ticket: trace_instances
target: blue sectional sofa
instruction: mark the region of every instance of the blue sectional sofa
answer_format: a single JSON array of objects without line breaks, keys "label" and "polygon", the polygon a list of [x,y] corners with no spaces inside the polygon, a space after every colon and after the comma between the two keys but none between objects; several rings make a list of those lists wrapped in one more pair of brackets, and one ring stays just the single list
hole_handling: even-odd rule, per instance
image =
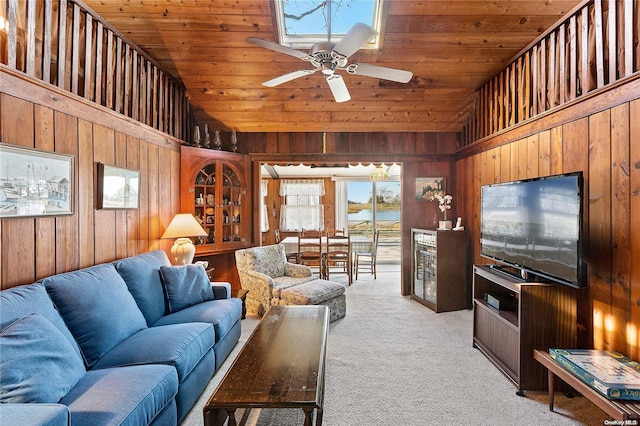
[{"label": "blue sectional sofa", "polygon": [[45,278],[37,283],[15,287],[0,292],[0,344],[3,348],[0,363],[0,419],[8,424],[49,425],[176,425],[185,417],[219,367],[240,338],[241,300],[230,298],[230,285],[211,286],[201,266],[172,267],[164,251],[157,250],[148,253]]}]

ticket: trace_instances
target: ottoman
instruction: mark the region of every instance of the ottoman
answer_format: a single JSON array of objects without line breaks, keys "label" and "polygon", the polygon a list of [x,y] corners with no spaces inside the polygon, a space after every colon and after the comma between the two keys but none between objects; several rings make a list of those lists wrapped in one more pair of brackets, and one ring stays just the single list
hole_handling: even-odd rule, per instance
[{"label": "ottoman", "polygon": [[282,304],[289,305],[324,305],[329,307],[330,311],[330,322],[343,318],[346,314],[346,305],[345,286],[335,282],[321,279],[317,279],[306,283],[291,287],[281,291],[280,298]]}]

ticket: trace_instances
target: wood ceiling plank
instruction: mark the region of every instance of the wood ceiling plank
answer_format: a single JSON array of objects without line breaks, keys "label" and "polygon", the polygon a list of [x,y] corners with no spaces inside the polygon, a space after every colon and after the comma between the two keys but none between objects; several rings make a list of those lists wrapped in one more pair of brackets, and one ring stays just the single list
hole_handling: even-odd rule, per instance
[{"label": "wood ceiling plank", "polygon": [[[368,112],[400,112],[409,111],[429,113],[437,109],[442,111],[457,112],[468,104],[467,99],[434,100],[413,102],[376,100],[375,102],[354,102],[336,103],[331,99],[319,100],[323,103],[323,111]],[[231,100],[232,101],[214,101],[198,102],[197,106],[205,110],[212,108],[211,104],[216,103],[216,107],[219,111],[232,112],[239,112],[260,111],[266,109],[270,111],[303,112],[318,112],[318,99],[301,100],[297,99],[290,101],[264,101],[260,102]]]},{"label": "wood ceiling plank", "polygon": [[471,15],[467,16],[461,15],[393,15],[387,17],[385,28],[385,34],[398,33],[446,33],[450,32],[497,33],[508,31],[515,27],[520,31],[540,33],[549,26],[549,16],[533,16],[511,15],[503,16],[492,15],[488,16],[478,15]]},{"label": "wood ceiling plank", "polygon": [[146,13],[164,17],[166,16],[175,15],[179,16],[187,11],[191,14],[248,15],[270,15],[272,9],[271,0],[253,0],[249,1],[243,0],[226,1],[214,0],[173,0],[151,1],[130,1],[126,2],[97,0],[91,1],[85,0],[85,3],[98,12],[103,17],[108,20],[109,15],[136,14]]},{"label": "wood ceiling plank", "polygon": [[[381,87],[375,90],[365,89],[349,89],[353,99],[361,99],[366,97],[380,101],[393,101],[414,102],[428,100],[434,101],[451,99],[468,100],[473,91],[466,89],[423,89],[419,90],[413,89],[402,89],[386,90]],[[268,88],[258,88],[254,89],[206,89],[196,95],[191,94],[197,99],[199,104],[204,104],[211,102],[215,105],[223,101],[233,100],[242,101],[258,101],[262,102],[274,100],[281,100],[280,94]],[[323,97],[316,93],[303,90],[297,89],[291,92],[297,100],[313,100]],[[331,99],[329,92],[326,98]]]},{"label": "wood ceiling plank", "polygon": [[[160,16],[156,14],[139,13],[134,15],[118,14],[112,14],[105,18],[109,23],[122,30],[134,33],[153,31],[176,30],[183,29],[189,31],[211,31],[215,32],[232,31],[261,31],[268,32],[273,30],[273,19],[267,15],[225,15],[213,13],[204,14],[192,13],[188,9],[186,13],[178,15]],[[153,27],[146,27],[150,22]]]},{"label": "wood ceiling plank", "polygon": [[[181,62],[175,64],[174,68],[182,78],[199,76],[203,78],[209,78],[216,75],[251,76],[261,76],[266,79],[297,70],[313,69],[310,64],[304,62],[296,63],[288,63],[272,62],[266,70],[265,63],[241,63],[243,64],[224,62]],[[416,64],[411,63],[399,64],[394,64],[393,68],[409,70],[415,75],[427,76],[432,75],[445,75],[453,73],[463,73],[473,75],[484,76],[499,71],[499,65],[491,63],[477,62],[471,64],[452,61],[435,61],[430,63]],[[344,76],[349,75],[344,71],[337,71]]]},{"label": "wood ceiling plank", "polygon": [[[476,49],[491,48],[499,48],[512,51],[506,55],[515,55],[523,46],[536,37],[537,33],[521,32],[507,32],[498,34],[459,32],[450,32],[448,33],[396,33],[386,34],[384,42],[385,49],[390,49],[428,45],[449,48],[454,48],[464,46]],[[455,55],[455,52],[450,52],[450,55]]]},{"label": "wood ceiling plank", "polygon": [[438,15],[457,16],[462,15],[481,16],[502,15],[506,16],[513,15],[550,16],[559,18],[573,9],[578,2],[570,0],[543,1],[483,0],[408,0],[388,2],[387,12],[389,16],[396,15]]}]

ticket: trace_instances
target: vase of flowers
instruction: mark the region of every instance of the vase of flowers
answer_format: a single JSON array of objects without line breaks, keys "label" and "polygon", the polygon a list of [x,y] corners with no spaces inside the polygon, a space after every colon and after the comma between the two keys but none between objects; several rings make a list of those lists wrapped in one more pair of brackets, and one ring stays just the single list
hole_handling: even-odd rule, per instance
[{"label": "vase of flowers", "polygon": [[440,220],[438,229],[448,230],[452,229],[452,221],[447,219],[447,210],[451,209],[451,204],[453,197],[448,194],[445,195],[441,193],[436,193],[430,198],[433,200],[437,200],[439,204],[439,209],[443,212],[443,216],[444,220]]}]

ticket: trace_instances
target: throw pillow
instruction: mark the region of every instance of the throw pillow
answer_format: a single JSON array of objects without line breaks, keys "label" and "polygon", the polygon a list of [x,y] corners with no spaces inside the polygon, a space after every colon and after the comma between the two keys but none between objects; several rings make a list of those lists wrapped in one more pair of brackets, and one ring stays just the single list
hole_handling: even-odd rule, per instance
[{"label": "throw pillow", "polygon": [[75,339],[79,345],[86,365],[90,370],[101,357],[120,343],[139,331],[147,328],[146,321],[125,283],[112,264],[102,264],[45,278],[43,282],[47,291]]},{"label": "throw pillow", "polygon": [[160,266],[170,266],[171,264],[166,254],[163,250],[155,250],[150,252],[123,259],[115,262],[116,269],[126,283],[128,288],[146,319],[148,325],[151,326],[167,313],[167,309],[165,299],[165,295],[159,271]]},{"label": "throw pillow", "polygon": [[2,352],[0,359],[0,403],[58,403],[86,374],[83,362],[65,336],[46,318],[38,314],[32,314],[11,324],[0,332],[0,345]]},{"label": "throw pillow", "polygon": [[172,313],[205,301],[214,299],[213,291],[205,270],[201,265],[189,265],[180,266],[164,266],[160,267],[160,271],[169,304],[169,311]]}]

